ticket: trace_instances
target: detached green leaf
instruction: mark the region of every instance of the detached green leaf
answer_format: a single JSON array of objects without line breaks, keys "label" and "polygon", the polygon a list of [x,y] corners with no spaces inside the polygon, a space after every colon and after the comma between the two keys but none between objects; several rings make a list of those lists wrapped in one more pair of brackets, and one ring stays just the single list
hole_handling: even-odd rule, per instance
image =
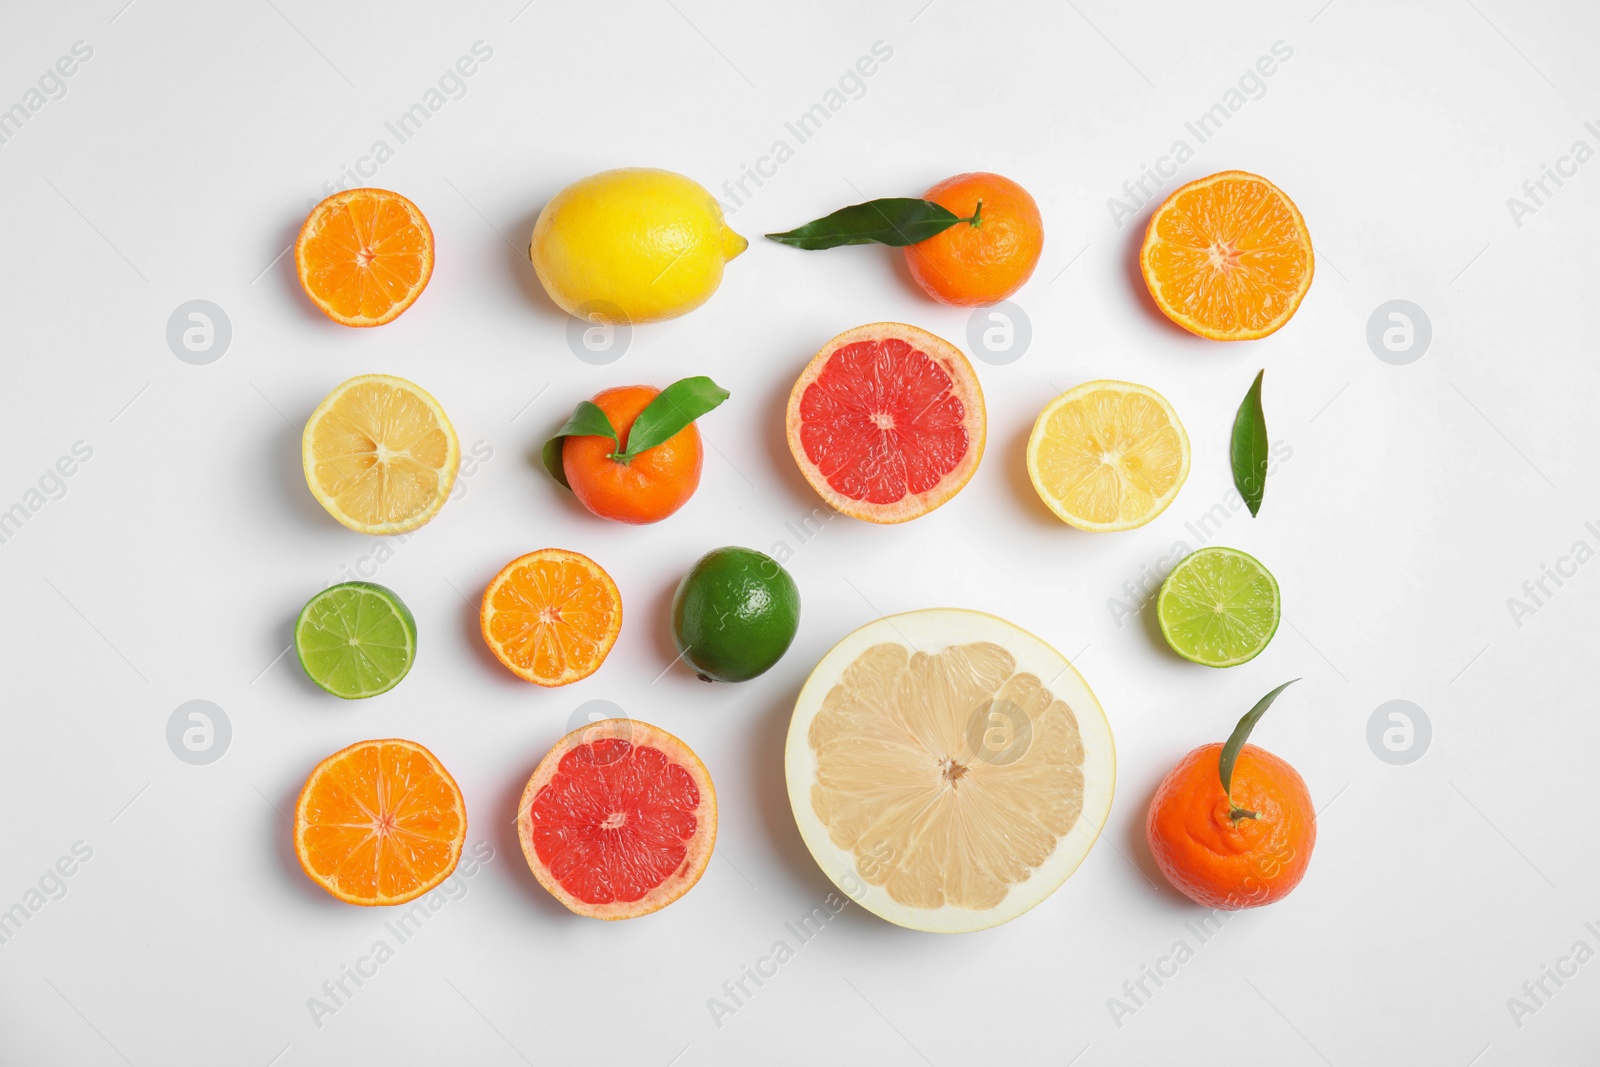
[{"label": "detached green leaf", "polygon": [[1223,748],[1220,756],[1219,767],[1222,786],[1229,799],[1232,818],[1256,818],[1258,813],[1233,806],[1231,799],[1231,780],[1238,756],[1254,727],[1281,692],[1298,679],[1293,679],[1275,688],[1258,701],[1256,705],[1241,718]]},{"label": "detached green leaf", "polygon": [[661,391],[637,417],[628,432],[628,446],[619,458],[624,462],[667,441],[697,419],[720,405],[730,394],[705,375],[678,380]]},{"label": "detached green leaf", "polygon": [[1231,454],[1232,473],[1235,486],[1247,505],[1253,517],[1257,515],[1263,499],[1268,463],[1268,439],[1261,398],[1264,370],[1259,373],[1238,410],[1232,431]]},{"label": "detached green leaf", "polygon": [[598,406],[587,400],[580,402],[564,425],[543,445],[542,456],[544,465],[553,478],[564,487],[571,489],[564,472],[562,457],[563,438],[570,436],[602,436],[611,438],[613,442],[617,443],[617,434],[608,417]]},{"label": "detached green leaf", "polygon": [[841,246],[874,243],[898,247],[911,245],[932,237],[964,220],[939,204],[918,198],[884,198],[849,206],[790,231],[764,235],[769,239],[801,249],[816,250]]}]

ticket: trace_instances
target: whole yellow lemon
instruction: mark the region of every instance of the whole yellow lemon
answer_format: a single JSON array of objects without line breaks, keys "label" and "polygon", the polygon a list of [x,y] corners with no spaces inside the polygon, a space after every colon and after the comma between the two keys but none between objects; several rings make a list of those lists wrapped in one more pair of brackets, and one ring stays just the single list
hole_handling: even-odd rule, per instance
[{"label": "whole yellow lemon", "polygon": [[604,171],[570,184],[545,205],[534,227],[528,255],[548,295],[567,312],[592,321],[642,323],[678,317],[703,304],[720,286],[724,264],[746,250],[747,241],[724,223],[720,205],[708,191],[687,177],[661,169],[629,168]]}]

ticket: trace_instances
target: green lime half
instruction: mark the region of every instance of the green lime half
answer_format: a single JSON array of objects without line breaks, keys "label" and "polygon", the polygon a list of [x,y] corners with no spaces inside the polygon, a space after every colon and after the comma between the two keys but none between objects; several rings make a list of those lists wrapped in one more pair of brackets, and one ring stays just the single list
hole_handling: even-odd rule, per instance
[{"label": "green lime half", "polygon": [[393,689],[409,671],[416,653],[417,631],[412,613],[391,589],[372,583],[356,581],[333,586],[315,595],[302,609],[295,627],[295,645],[300,663],[310,679],[327,692],[345,699],[367,698]]},{"label": "green lime half", "polygon": [[1205,547],[1185,557],[1167,577],[1158,595],[1157,614],[1161,631],[1174,651],[1193,662],[1219,668],[1241,664],[1255,657],[1267,646],[1278,628],[1281,613],[1280,590],[1274,577],[1259,561],[1244,552],[1224,547]]}]

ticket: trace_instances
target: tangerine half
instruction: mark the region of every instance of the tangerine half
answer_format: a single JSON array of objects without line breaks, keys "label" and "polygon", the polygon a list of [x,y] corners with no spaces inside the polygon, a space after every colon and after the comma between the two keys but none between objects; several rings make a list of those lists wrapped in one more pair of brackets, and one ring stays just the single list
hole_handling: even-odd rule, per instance
[{"label": "tangerine half", "polygon": [[441,884],[456,869],[465,839],[467,820],[462,794],[451,776],[429,750],[409,740],[390,739],[361,741],[327,757],[313,769],[298,797],[294,825],[296,858],[309,878],[343,902],[365,906],[405,904]]},{"label": "tangerine half", "polygon": [[400,194],[376,188],[361,188],[335,193],[314,207],[300,230],[295,245],[296,273],[307,295],[331,320],[350,327],[372,327],[391,322],[414,303],[430,280],[434,264],[434,240],[430,226],[416,205]]},{"label": "tangerine half", "polygon": [[549,688],[569,684],[593,674],[608,655],[621,630],[622,606],[619,590],[603,568],[583,554],[548,547],[524,555],[508,563],[486,586],[480,610],[480,629],[490,650],[509,670],[524,679]]},{"label": "tangerine half", "polygon": [[1225,171],[1181,186],[1152,214],[1140,254],[1141,271],[1155,303],[1169,319],[1198,336],[1216,340],[1255,340],[1275,332],[1294,315],[1310,286],[1314,271],[1314,254],[1304,219],[1288,196],[1266,179],[1243,171]]}]

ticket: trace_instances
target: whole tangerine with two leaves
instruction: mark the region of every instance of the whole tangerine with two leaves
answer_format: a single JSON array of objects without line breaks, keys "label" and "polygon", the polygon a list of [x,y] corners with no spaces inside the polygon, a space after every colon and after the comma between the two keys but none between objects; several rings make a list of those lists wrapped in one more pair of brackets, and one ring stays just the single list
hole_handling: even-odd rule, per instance
[{"label": "whole tangerine with two leaves", "polygon": [[1315,808],[1303,778],[1284,760],[1245,741],[1257,722],[1290,681],[1264,696],[1240,721],[1225,744],[1212,743],[1194,749],[1165,777],[1151,803],[1146,822],[1147,840],[1155,862],[1172,885],[1199,905],[1220,910],[1235,910],[1271,904],[1298,886],[1309,865],[1316,838]]},{"label": "whole tangerine with two leaves", "polygon": [[662,521],[685,505],[698,487],[703,463],[701,439],[694,421],[724,402],[730,394],[704,375],[683,379],[662,390],[643,385],[611,388],[577,405],[569,419],[544,445],[542,461],[555,480],[572,491],[585,508],[603,518],[638,525]]}]

